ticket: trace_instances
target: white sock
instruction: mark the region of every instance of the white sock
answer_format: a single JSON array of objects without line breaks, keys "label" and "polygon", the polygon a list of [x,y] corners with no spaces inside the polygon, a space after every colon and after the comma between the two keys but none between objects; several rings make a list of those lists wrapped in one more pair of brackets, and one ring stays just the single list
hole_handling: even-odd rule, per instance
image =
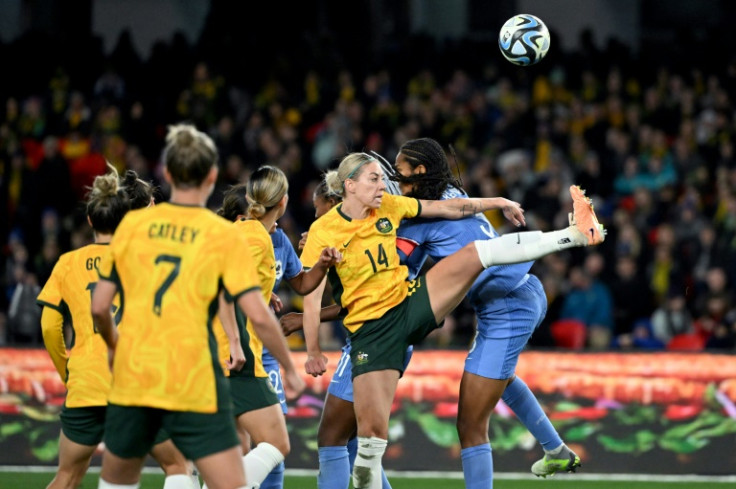
[{"label": "white sock", "polygon": [[560,453],[565,445],[564,446],[564,443],[554,449],[550,450],[544,450],[546,454],[556,455]]},{"label": "white sock", "polygon": [[382,489],[382,458],[387,446],[387,440],[375,437],[358,437],[358,450],[354,465],[352,477],[353,479],[353,485],[355,489]]},{"label": "white sock", "polygon": [[190,477],[192,486],[194,489],[201,489],[199,476],[196,468],[193,468],[192,473]]},{"label": "white sock", "polygon": [[192,482],[189,475],[185,474],[174,474],[176,475],[167,476],[165,479],[163,489],[192,489]]},{"label": "white sock", "polygon": [[108,482],[104,480],[100,477],[98,484],[98,489],[140,489],[140,483],[132,484],[115,484]]},{"label": "white sock", "polygon": [[506,234],[494,239],[486,240],[476,240],[475,243],[478,255],[484,268],[496,265],[505,265],[536,260],[551,253],[575,247],[587,246],[587,238],[581,235],[573,225],[565,229],[543,233],[539,231],[532,231]]},{"label": "white sock", "polygon": [[246,479],[248,487],[258,487],[273,469],[284,460],[284,456],[277,448],[270,444],[265,442],[261,442],[245,456],[243,457]]}]

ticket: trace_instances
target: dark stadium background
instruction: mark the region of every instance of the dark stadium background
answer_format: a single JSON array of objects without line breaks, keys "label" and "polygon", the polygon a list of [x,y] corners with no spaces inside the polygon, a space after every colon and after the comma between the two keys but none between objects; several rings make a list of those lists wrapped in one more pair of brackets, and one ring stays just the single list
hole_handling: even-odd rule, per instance
[{"label": "dark stadium background", "polygon": [[[592,191],[599,215],[611,232],[605,244],[591,253],[581,251],[538,262],[533,271],[543,278],[551,302],[548,317],[530,344],[554,364],[569,353],[550,331],[564,308],[573,269],[585,270],[612,294],[610,353],[581,360],[578,387],[556,386],[541,396],[547,409],[580,412],[582,417],[561,424],[589,453],[588,471],[605,471],[603,453],[634,472],[732,473],[734,421],[716,398],[717,391],[736,401],[734,381],[712,372],[733,372],[736,347],[736,161],[734,157],[736,84],[736,2],[725,0],[522,0],[224,1],[17,0],[0,2],[0,195],[5,205],[0,216],[0,282],[0,348],[0,366],[31,355],[42,345],[33,294],[48,276],[57,255],[91,239],[79,203],[104,154],[122,168],[130,165],[161,186],[160,197],[167,195],[157,167],[166,125],[186,119],[214,136],[223,155],[221,179],[209,206],[216,207],[222,190],[263,163],[279,164],[290,176],[290,210],[280,223],[295,243],[312,221],[311,192],[322,171],[349,150],[375,149],[392,160],[401,141],[412,133],[403,104],[421,82],[417,75],[424,69],[452,102],[450,114],[470,106],[478,92],[486,96],[487,118],[467,128],[463,119],[444,114],[441,124],[421,126],[421,134],[455,146],[465,187],[475,196],[494,191],[522,202],[538,230],[561,225],[566,201],[551,185],[570,177]],[[624,171],[609,139],[610,120],[594,113],[609,110],[611,72],[618,71],[623,84],[614,95],[641,110],[641,119],[661,135],[660,151],[673,156],[686,119],[713,130],[692,146],[688,159],[675,158],[676,180],[643,194],[628,194],[613,187]],[[458,469],[451,395],[435,388],[449,379],[428,380],[422,401],[404,406],[396,417],[409,429],[409,444],[396,444],[387,467]],[[0,431],[1,464],[54,463],[55,413],[28,384],[18,383],[23,413],[0,412],[5,432]],[[497,30],[511,15],[524,12],[542,17],[553,35],[549,56],[536,66],[520,69],[503,60],[496,45]],[[533,104],[508,108],[499,93],[514,92],[513,100],[534,98],[540,79],[558,81],[553,87],[589,104],[593,121],[578,139],[550,124],[554,117]],[[688,356],[685,362],[703,369],[687,373],[681,358],[650,336],[653,316],[681,298],[692,325],[686,348],[710,352]],[[536,453],[517,447],[516,420],[501,418],[493,436],[498,470],[525,470]],[[312,439],[319,410],[307,402],[295,409],[291,424],[297,440],[290,467],[312,467]],[[473,312],[463,306],[423,348],[466,349],[473,336]],[[579,386],[598,376],[629,401],[648,389],[660,388],[653,402],[646,395],[626,408],[602,407]],[[364,112],[355,126],[333,131],[335,148],[325,147],[337,100],[350,90]],[[644,357],[652,359],[642,364],[636,385],[585,371],[590,365],[610,365],[611,378],[618,367]],[[532,171],[542,140],[560,157],[556,171]],[[644,162],[653,148],[625,122],[621,126],[630,139],[629,151]],[[681,368],[659,383],[647,384],[648,373],[668,362]],[[308,73],[317,73],[321,91],[312,103],[304,93]],[[44,142],[56,138],[62,155],[44,167]],[[71,127],[68,113],[74,99],[89,118]],[[253,143],[256,113],[273,138]],[[617,266],[628,257],[635,263],[635,278],[624,281]],[[431,443],[441,446],[428,457],[412,457],[411,447]],[[694,92],[694,110],[684,115],[682,85]],[[336,324],[324,344],[337,349],[343,332]],[[598,158],[603,174],[587,172],[587,157]],[[36,103],[45,115],[43,122],[26,115]],[[283,291],[287,308],[299,309],[299,299]],[[197,86],[194,70],[206,65],[205,82]],[[80,158],[71,150],[87,141],[89,153]],[[318,402],[322,388],[312,385],[311,398]],[[500,131],[489,121],[512,120]],[[713,231],[712,243],[698,233],[703,229]],[[687,401],[684,389],[701,396]],[[567,101],[564,110],[578,110]]]}]

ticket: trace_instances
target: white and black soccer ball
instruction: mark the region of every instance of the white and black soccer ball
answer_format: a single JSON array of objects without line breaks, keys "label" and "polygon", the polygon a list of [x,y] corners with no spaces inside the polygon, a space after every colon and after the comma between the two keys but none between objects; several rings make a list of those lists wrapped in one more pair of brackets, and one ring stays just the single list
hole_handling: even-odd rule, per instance
[{"label": "white and black soccer ball", "polygon": [[500,50],[505,58],[513,64],[524,66],[532,65],[543,59],[550,47],[550,35],[546,26],[538,17],[528,14],[520,14],[512,17],[501,28],[498,41]]}]

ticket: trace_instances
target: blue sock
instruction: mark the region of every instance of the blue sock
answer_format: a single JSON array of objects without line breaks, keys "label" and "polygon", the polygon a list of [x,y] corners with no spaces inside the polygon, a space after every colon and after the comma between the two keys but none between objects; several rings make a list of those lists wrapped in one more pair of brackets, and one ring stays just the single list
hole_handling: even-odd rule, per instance
[{"label": "blue sock", "polygon": [[[351,475],[357,454],[358,442],[356,436],[348,441],[347,446],[350,468]],[[382,470],[382,489],[392,489],[392,488],[383,469]]]},{"label": "blue sock", "polygon": [[537,399],[522,379],[516,377],[506,388],[501,398],[515,414],[524,425],[541,444],[545,450],[553,450],[564,443],[542,409]]},{"label": "blue sock", "polygon": [[260,489],[283,489],[284,475],[285,466],[283,462],[282,462],[274,468],[268,475],[260,485]]},{"label": "blue sock", "polygon": [[347,448],[349,460],[349,464],[350,472],[352,472],[357,454],[358,446],[357,436],[350,439],[347,444]]},{"label": "blue sock", "polygon": [[333,446],[329,447],[321,447],[318,449],[319,457],[319,462],[318,489],[344,489],[349,486],[351,475],[351,468],[348,456],[348,449],[344,446]]},{"label": "blue sock", "polygon": [[490,443],[479,445],[466,448],[461,450],[461,455],[465,484],[466,489],[492,489],[493,485],[493,462]]}]

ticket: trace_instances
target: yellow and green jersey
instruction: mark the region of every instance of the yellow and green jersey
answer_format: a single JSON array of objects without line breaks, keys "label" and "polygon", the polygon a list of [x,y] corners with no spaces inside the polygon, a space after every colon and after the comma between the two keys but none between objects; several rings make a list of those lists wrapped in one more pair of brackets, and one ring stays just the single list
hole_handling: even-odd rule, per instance
[{"label": "yellow and green jersey", "polygon": [[[73,337],[68,359],[63,336],[63,321],[54,324],[52,330],[44,330],[44,341],[54,364],[66,370],[60,373],[64,378],[67,389],[66,406],[71,408],[106,405],[111,382],[111,375],[108,364],[108,349],[103,339],[95,330],[91,314],[91,297],[98,279],[97,267],[109,246],[101,244],[91,244],[61,255],[54,268],[50,277],[37,298],[38,304],[56,310],[73,327]],[[119,297],[117,294],[113,306],[113,312],[119,312]]]},{"label": "yellow and green jersey", "polygon": [[384,193],[381,206],[364,219],[352,219],[341,212],[342,205],[338,205],[312,224],[301,258],[302,264],[307,268],[315,266],[324,247],[335,247],[343,254],[342,261],[331,268],[328,274],[333,290],[335,301],[349,312],[342,322],[349,331],[356,332],[365,321],[379,318],[387,311],[402,302],[407,294],[407,267],[400,264],[396,248],[396,231],[402,219],[417,216],[420,211],[419,200]]},{"label": "yellow and green jersey", "polygon": [[[233,225],[239,234],[247,235],[252,262],[255,266],[264,301],[269,304],[276,277],[276,263],[271,236],[259,220],[237,220]],[[235,305],[236,318],[240,337],[246,360],[244,367],[239,371],[230,371],[229,376],[244,376],[267,377],[262,361],[263,344],[253,328],[251,321],[247,319],[239,307]],[[215,319],[216,324],[215,331],[217,335],[221,365],[229,358],[229,343],[219,318]],[[232,265],[237,268],[237,263]]]},{"label": "yellow and green jersey", "polygon": [[217,378],[223,376],[217,357],[217,345],[212,329],[212,320],[217,312],[219,291],[223,288],[231,298],[259,288],[259,282],[244,233],[238,232],[231,223],[202,207],[165,203],[153,207],[129,212],[120,224],[100,265],[100,278],[117,283],[121,297],[122,316],[113,369],[113,381],[109,402],[120,405],[145,406],[177,411],[213,412],[217,410]]}]

